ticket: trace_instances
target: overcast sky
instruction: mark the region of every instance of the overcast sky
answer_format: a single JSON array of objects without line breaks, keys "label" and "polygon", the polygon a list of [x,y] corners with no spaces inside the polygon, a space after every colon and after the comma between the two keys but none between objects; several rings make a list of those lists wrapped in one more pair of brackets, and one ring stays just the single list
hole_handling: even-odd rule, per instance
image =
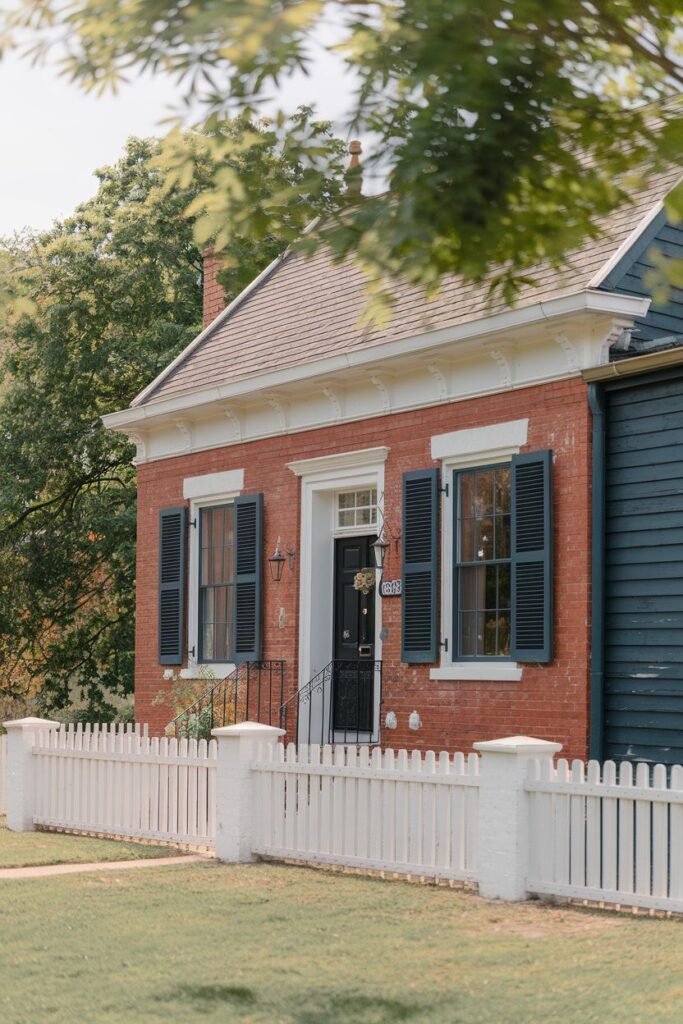
[{"label": "overcast sky", "polygon": [[[117,160],[129,135],[162,134],[159,124],[180,96],[173,82],[161,79],[138,79],[115,97],[99,98],[88,96],[56,74],[52,68],[34,67],[13,57],[0,62],[0,138],[4,141],[0,161],[0,236],[26,227],[45,228],[56,218],[66,215],[95,191],[94,169]],[[337,129],[346,137],[343,116],[349,105],[350,85],[338,63],[320,50],[315,63],[315,93],[309,80],[300,77],[288,86],[285,96],[287,107],[310,102],[314,93],[320,115],[335,121]]]}]

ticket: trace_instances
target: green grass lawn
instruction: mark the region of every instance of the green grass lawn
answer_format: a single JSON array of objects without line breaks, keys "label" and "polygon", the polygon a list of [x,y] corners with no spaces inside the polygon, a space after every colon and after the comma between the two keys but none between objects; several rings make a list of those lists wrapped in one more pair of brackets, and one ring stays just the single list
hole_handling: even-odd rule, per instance
[{"label": "green grass lawn", "polygon": [[227,1024],[390,1024],[406,1022],[437,1024],[606,1024],[657,1024],[683,1021],[683,923],[528,904],[514,906],[490,903],[463,892],[274,865],[218,866],[213,863],[0,883],[0,1020],[5,1024],[69,1024],[81,1020],[93,1024]]},{"label": "green grass lawn", "polygon": [[0,868],[27,867],[47,865],[110,861],[157,857],[169,854],[177,855],[179,851],[170,848],[130,842],[117,841],[47,832],[12,832],[7,829],[4,816],[0,816]]}]

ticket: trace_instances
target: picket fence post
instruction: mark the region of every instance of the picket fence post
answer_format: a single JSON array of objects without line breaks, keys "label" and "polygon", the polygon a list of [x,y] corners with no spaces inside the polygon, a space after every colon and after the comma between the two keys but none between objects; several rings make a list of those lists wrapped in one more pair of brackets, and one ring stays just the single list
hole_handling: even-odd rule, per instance
[{"label": "picket fence post", "polygon": [[285,734],[285,730],[252,722],[244,723],[213,729],[212,735],[217,741],[216,792],[216,858],[226,862],[241,862],[254,860],[253,850],[254,814],[251,764],[261,743],[275,743]]},{"label": "picket fence post", "polygon": [[7,734],[6,824],[11,831],[33,831],[36,801],[35,774],[34,758],[32,753],[37,733],[59,729],[59,723],[49,720],[30,717],[3,723]]},{"label": "picket fence post", "polygon": [[496,740],[473,743],[480,756],[479,825],[479,892],[483,897],[519,901],[526,899],[530,847],[529,838],[529,797],[524,788],[530,759],[555,755],[561,751],[563,745],[524,736],[515,736]]}]

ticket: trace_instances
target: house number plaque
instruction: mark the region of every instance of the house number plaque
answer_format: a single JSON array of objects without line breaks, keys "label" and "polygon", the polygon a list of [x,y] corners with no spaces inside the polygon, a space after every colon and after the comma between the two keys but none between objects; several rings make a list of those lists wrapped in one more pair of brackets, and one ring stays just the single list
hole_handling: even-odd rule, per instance
[{"label": "house number plaque", "polygon": [[402,592],[402,581],[400,578],[393,580],[382,580],[379,587],[380,595],[383,597],[392,597],[401,596]]}]

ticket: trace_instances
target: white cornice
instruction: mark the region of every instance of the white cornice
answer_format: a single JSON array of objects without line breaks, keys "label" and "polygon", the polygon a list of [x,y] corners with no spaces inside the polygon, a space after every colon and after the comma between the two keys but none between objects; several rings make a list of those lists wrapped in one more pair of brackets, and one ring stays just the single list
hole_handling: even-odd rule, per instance
[{"label": "white cornice", "polygon": [[[200,390],[151,403],[139,405],[103,416],[103,421],[108,428],[113,429],[130,426],[171,414],[177,414],[219,401],[238,397],[243,398],[275,388],[353,368],[359,368],[419,352],[426,354],[457,342],[490,335],[580,313],[606,314],[634,319],[645,315],[652,300],[648,298],[597,291],[587,291],[490,316],[453,327],[424,333],[408,338],[376,345],[251,377],[246,380]],[[136,401],[143,400],[144,391]],[[193,344],[198,344],[203,334]]]},{"label": "white cornice", "polygon": [[577,376],[588,367],[608,361],[610,343],[637,317],[645,315],[650,299],[602,292],[586,292],[470,323],[364,349],[178,397],[123,410],[103,417],[106,426],[134,438],[138,444],[137,463],[145,462],[272,437],[470,399]]}]

